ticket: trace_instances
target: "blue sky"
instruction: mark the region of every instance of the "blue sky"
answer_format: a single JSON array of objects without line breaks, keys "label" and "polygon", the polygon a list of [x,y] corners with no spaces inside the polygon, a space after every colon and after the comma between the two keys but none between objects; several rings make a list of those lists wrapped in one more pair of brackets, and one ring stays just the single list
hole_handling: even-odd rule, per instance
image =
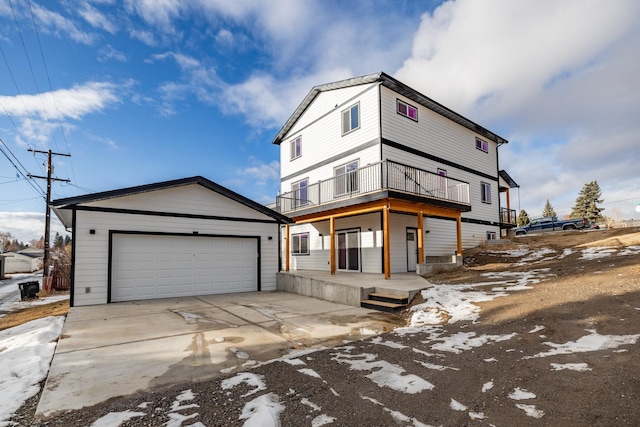
[{"label": "blue sky", "polygon": [[[500,163],[522,187],[511,203],[538,216],[547,197],[559,214],[569,213],[582,185],[596,179],[603,190],[605,215],[639,219],[634,202],[640,202],[640,92],[636,81],[640,71],[640,4],[636,1],[535,0],[516,2],[508,0],[409,1],[336,1],[262,0],[228,1],[78,0],[70,1],[0,0],[0,140],[0,197],[0,229],[26,242],[43,234],[44,196],[19,174],[45,175],[45,156],[29,153],[28,148],[72,154],[68,157],[54,157],[55,176],[72,181],[53,185],[53,199],[197,175],[201,175],[265,204],[275,199],[279,178],[279,151],[270,141],[312,86],[381,70],[510,140],[500,153]],[[45,181],[35,180],[43,190]],[[57,223],[52,230],[63,231]]]}]

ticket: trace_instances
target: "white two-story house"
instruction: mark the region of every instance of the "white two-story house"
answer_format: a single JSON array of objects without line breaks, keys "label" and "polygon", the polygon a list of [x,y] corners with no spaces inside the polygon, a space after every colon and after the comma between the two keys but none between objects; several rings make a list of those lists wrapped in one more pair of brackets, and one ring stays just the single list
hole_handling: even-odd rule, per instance
[{"label": "white two-story house", "polygon": [[388,278],[393,273],[420,270],[419,265],[434,257],[460,258],[463,249],[500,235],[500,230],[515,222],[515,212],[501,212],[499,191],[508,191],[498,167],[498,149],[506,140],[384,73],[377,73],[314,87],[274,138],[273,143],[280,146],[281,187],[276,209],[296,222],[282,227],[282,270],[311,270],[382,273]]}]

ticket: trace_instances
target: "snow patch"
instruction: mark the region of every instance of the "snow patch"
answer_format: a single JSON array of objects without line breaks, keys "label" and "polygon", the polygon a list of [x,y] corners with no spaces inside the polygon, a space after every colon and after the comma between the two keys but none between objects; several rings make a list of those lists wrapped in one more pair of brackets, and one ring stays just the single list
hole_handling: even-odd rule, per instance
[{"label": "snow patch", "polygon": [[221,382],[221,388],[224,390],[228,390],[234,388],[240,384],[244,383],[255,388],[252,390],[241,396],[246,397],[253,394],[263,390],[266,390],[266,386],[264,382],[264,377],[261,375],[249,373],[238,373],[236,376],[226,379]]},{"label": "snow patch", "polygon": [[607,257],[618,251],[614,248],[598,247],[593,247],[591,248],[587,248],[582,250],[582,254],[580,259],[589,260],[593,260],[602,258]]},{"label": "snow patch", "polygon": [[303,369],[299,369],[298,372],[315,378],[322,379],[322,378],[315,370],[308,368],[301,368]]},{"label": "snow patch", "polygon": [[524,400],[533,399],[537,397],[535,394],[524,389],[519,388],[515,388],[513,392],[508,395],[509,398],[515,400]]},{"label": "snow patch", "polygon": [[515,406],[520,409],[524,411],[526,415],[534,418],[538,419],[543,417],[545,413],[543,411],[536,409],[535,405],[517,404]]},{"label": "snow patch", "polygon": [[241,420],[246,420],[243,425],[245,427],[280,427],[280,422],[279,415],[286,408],[279,401],[279,396],[274,393],[268,393],[255,398],[249,402],[246,403],[239,418]]},{"label": "snow patch", "polygon": [[118,427],[123,423],[135,417],[145,416],[147,414],[143,412],[133,412],[129,410],[121,412],[113,412],[109,413],[98,419],[93,423],[92,422],[91,427]]},{"label": "snow patch", "polygon": [[569,363],[563,364],[551,363],[552,369],[554,371],[567,370],[580,371],[578,372],[590,371],[593,369],[589,368],[587,363]]},{"label": "snow patch", "polygon": [[434,385],[423,379],[413,374],[405,374],[406,371],[401,367],[382,360],[376,360],[377,355],[364,353],[362,354],[354,355],[343,353],[332,353],[332,360],[342,363],[350,364],[350,370],[365,371],[372,371],[367,377],[380,387],[387,387],[392,389],[410,394],[414,394],[433,389]]},{"label": "snow patch", "polygon": [[40,390],[39,383],[46,378],[54,351],[64,323],[64,316],[51,316],[28,322],[18,326],[0,331],[0,423],[9,419],[12,414],[30,398],[36,395]]},{"label": "snow patch", "polygon": [[312,422],[312,427],[320,427],[324,425],[333,423],[336,419],[325,414],[321,414],[313,419]]},{"label": "snow patch", "polygon": [[462,412],[467,410],[467,406],[451,398],[450,406],[452,410],[459,411],[461,411]]},{"label": "snow patch", "polygon": [[640,334],[630,335],[600,335],[594,330],[587,330],[590,334],[582,337],[575,341],[570,341],[566,343],[560,344],[549,342],[543,342],[548,346],[554,348],[546,352],[542,352],[532,356],[525,356],[524,359],[527,359],[574,353],[597,351],[616,348],[622,345],[628,345],[635,344],[640,337]]},{"label": "snow patch", "polygon": [[483,394],[490,390],[494,387],[494,383],[492,379],[491,381],[484,383],[481,390]]}]

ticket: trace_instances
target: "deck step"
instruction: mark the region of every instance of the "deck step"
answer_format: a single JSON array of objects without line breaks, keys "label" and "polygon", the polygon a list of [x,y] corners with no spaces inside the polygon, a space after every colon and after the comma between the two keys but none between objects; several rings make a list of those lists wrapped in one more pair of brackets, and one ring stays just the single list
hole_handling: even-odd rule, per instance
[{"label": "deck step", "polygon": [[362,308],[377,310],[386,312],[393,313],[397,312],[407,307],[407,304],[401,304],[376,300],[369,299],[367,300],[362,300],[360,304]]},{"label": "deck step", "polygon": [[378,301],[406,305],[408,304],[408,296],[400,296],[396,295],[373,292],[368,294],[368,299]]}]

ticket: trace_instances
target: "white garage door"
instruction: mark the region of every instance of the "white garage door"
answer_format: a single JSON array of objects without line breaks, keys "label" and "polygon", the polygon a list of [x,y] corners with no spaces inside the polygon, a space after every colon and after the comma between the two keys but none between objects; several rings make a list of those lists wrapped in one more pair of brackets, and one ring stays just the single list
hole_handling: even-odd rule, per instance
[{"label": "white garage door", "polygon": [[239,238],[191,236],[141,235],[115,234],[113,238],[113,246],[111,292],[111,301],[115,302],[137,300],[227,293],[257,291],[257,238]]}]

